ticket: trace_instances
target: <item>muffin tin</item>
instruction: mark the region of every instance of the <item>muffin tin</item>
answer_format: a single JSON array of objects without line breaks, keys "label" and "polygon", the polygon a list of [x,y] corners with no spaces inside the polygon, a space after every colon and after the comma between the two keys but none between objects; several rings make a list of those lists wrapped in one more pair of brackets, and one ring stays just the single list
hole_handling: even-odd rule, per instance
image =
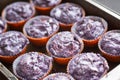
[{"label": "muffin tin", "polygon": [[[86,15],[92,15],[99,16],[103,18],[108,21],[108,26],[109,24],[108,29],[108,30],[119,29],[120,29],[119,26],[119,22],[118,24],[119,20],[118,19],[110,15],[98,8],[86,1],[80,0],[63,0],[63,2],[71,2],[79,4],[85,9],[86,13]],[[68,66],[62,65],[60,65],[54,62],[52,73],[62,72],[66,72],[66,67]],[[26,52],[35,51],[42,52],[47,54],[46,49],[45,47],[36,47],[31,44],[27,46],[29,47],[28,48]],[[83,51],[84,52],[99,52],[99,51],[98,47],[94,47],[90,48],[89,47],[85,47]],[[111,70],[116,67],[119,63],[117,63],[109,62],[110,70]],[[12,65],[11,64],[7,64],[3,62],[3,63],[13,74]],[[0,79],[4,80],[8,80],[7,79],[4,75],[0,73]],[[15,0],[10,0],[10,2],[14,1]],[[23,1],[29,1],[27,0],[20,0]],[[5,2],[6,0],[2,2],[6,3]],[[3,10],[3,7],[2,8]]]}]

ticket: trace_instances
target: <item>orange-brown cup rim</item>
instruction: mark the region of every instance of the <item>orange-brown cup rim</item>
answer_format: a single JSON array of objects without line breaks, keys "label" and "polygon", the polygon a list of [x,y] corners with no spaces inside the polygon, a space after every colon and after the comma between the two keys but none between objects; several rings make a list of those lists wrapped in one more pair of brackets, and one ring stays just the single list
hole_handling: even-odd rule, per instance
[{"label": "orange-brown cup rim", "polygon": [[120,30],[112,30],[107,32],[106,32],[99,41],[98,43],[98,47],[101,52],[102,55],[107,59],[112,62],[120,62],[120,55],[116,55],[118,56],[114,55],[113,55],[104,51],[101,47],[100,45],[103,37],[107,34],[113,31],[120,31]]},{"label": "orange-brown cup rim", "polygon": [[[108,28],[108,24],[106,20],[100,17],[96,16],[85,16],[90,18],[95,17],[97,19],[101,20],[102,24],[103,22],[104,28],[104,32],[96,38],[94,39],[89,40],[82,38],[81,38],[85,44],[85,46],[89,46],[89,47],[97,45],[98,42],[101,37],[107,32]],[[81,20],[77,22],[72,26],[71,31],[72,33],[76,34],[77,35],[78,39],[79,37],[80,39],[79,35],[78,35],[77,34],[77,33],[74,32],[76,31],[75,28],[77,27],[77,23],[82,21],[82,18]]]},{"label": "orange-brown cup rim", "polygon": [[[41,77],[38,79],[41,80],[47,76],[48,75],[49,75],[52,70],[53,66],[53,64],[51,60],[48,71]],[[22,80],[22,77],[18,76],[16,72],[15,73],[14,65],[15,67],[15,62],[17,59],[17,57],[14,61],[12,66],[14,74],[21,80]],[[37,52],[41,55],[43,55],[48,56],[40,52]],[[21,56],[24,55],[23,53]],[[18,58],[19,58],[19,57],[18,56]]]},{"label": "orange-brown cup rim", "polygon": [[6,22],[5,21],[4,30],[3,28],[2,33],[5,33],[7,31],[8,27]]},{"label": "orange-brown cup rim", "polygon": [[17,54],[12,56],[6,56],[0,55],[0,60],[7,63],[11,63],[19,56],[25,53],[28,45],[25,45],[23,49]]},{"label": "orange-brown cup rim", "polygon": [[107,29],[104,33],[95,39],[91,40],[87,40],[82,38],[83,42],[84,42],[85,46],[89,47],[93,47],[97,45],[99,40],[107,31]]},{"label": "orange-brown cup rim", "polygon": [[[27,34],[26,30],[25,30],[25,26],[27,26],[27,24],[24,25],[24,27],[23,27],[23,33],[30,40],[31,43],[31,40],[35,41],[35,42],[41,43],[41,41],[47,40],[48,41],[50,37],[51,37],[59,31],[59,24],[58,24],[58,28],[56,29],[56,31],[53,32],[53,33],[46,37],[41,37],[41,38],[34,38],[34,37],[32,37]],[[31,19],[34,19],[35,17],[31,18]],[[41,44],[41,45],[45,45],[45,44]],[[37,46],[40,46],[40,45],[37,45]],[[35,43],[32,42],[33,44]],[[45,43],[47,43],[46,41]],[[40,15],[43,16],[43,15]],[[56,21],[57,22],[57,20]],[[39,17],[39,16],[38,17]],[[48,17],[48,16],[47,16]],[[29,21],[29,20],[28,20]],[[36,45],[36,44],[35,44]]]},{"label": "orange-brown cup rim", "polygon": [[38,10],[45,11],[50,10],[61,3],[62,1],[63,0],[59,0],[59,1],[55,6],[51,6],[45,7],[35,5],[34,4],[32,0],[30,0],[30,3],[33,4],[36,9]]},{"label": "orange-brown cup rim", "polygon": [[35,38],[28,35],[27,34],[25,30],[23,28],[23,32],[25,36],[29,39],[34,40],[44,40],[51,37],[52,36],[58,32],[58,31],[55,32],[51,35],[50,35],[47,37]]},{"label": "orange-brown cup rim", "polygon": [[65,75],[66,76],[71,78],[69,79],[75,80],[72,76],[66,73],[60,72],[56,73],[53,73],[45,77],[43,80],[46,80],[50,77],[54,77],[56,75]]},{"label": "orange-brown cup rim", "polygon": [[[70,74],[69,71],[69,66],[72,60],[76,58],[79,54],[76,55],[71,59],[67,65],[67,73]],[[82,53],[81,52],[81,54],[82,54]]]},{"label": "orange-brown cup rim", "polygon": [[108,73],[108,71],[106,69],[105,72],[101,75],[100,79]]},{"label": "orange-brown cup rim", "polygon": [[8,28],[8,26],[5,20],[3,18],[4,23],[5,21],[4,30],[3,28],[2,33],[6,32]]},{"label": "orange-brown cup rim", "polygon": [[49,67],[49,68],[46,74],[44,74],[44,76],[39,79],[42,79],[44,78],[51,73],[53,66],[53,64],[51,60]]},{"label": "orange-brown cup rim", "polygon": [[59,22],[60,26],[60,29],[64,31],[66,31],[64,30],[70,31],[70,30],[73,25],[74,24],[67,24]]},{"label": "orange-brown cup rim", "polygon": [[[49,45],[52,38],[55,38],[53,37],[57,35],[56,33],[54,36],[49,39],[46,45],[46,50],[49,55],[52,56],[57,63],[62,65],[66,65],[70,60],[73,56],[71,57],[61,58],[63,57],[57,57],[52,54],[49,50],[48,45]],[[81,44],[81,46],[80,51],[76,54],[74,56],[81,53],[82,52],[84,48],[84,44],[82,40],[78,39],[78,40]]]},{"label": "orange-brown cup rim", "polygon": [[[29,17],[26,19],[16,22],[8,21],[5,17],[6,10],[11,4],[10,4],[4,8],[2,12],[2,17],[5,21],[6,19],[6,21],[8,25],[12,25],[12,27],[18,27],[20,24],[20,26],[25,24],[24,23],[34,16],[36,12],[35,9],[31,3],[30,5],[32,6],[33,14]],[[28,3],[28,4],[30,3],[26,2],[24,3]],[[13,4],[15,3],[11,3]],[[20,0],[20,2],[21,2],[21,1]]]},{"label": "orange-brown cup rim", "polygon": [[7,27],[8,27],[6,22],[5,27],[3,31],[3,33],[7,31]]}]

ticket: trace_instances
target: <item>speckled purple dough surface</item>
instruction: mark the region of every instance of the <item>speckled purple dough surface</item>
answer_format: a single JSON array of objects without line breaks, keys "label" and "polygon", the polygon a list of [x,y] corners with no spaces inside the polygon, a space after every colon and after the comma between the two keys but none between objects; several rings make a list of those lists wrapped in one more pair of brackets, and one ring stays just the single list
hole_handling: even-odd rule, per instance
[{"label": "speckled purple dough surface", "polygon": [[101,49],[102,49],[109,54],[112,55],[118,56],[119,55],[120,57],[120,31],[110,31],[112,32],[108,32],[102,39],[100,43]]},{"label": "speckled purple dough surface", "polygon": [[29,42],[27,38],[20,32],[16,31],[9,31],[0,35],[0,55],[7,56],[11,56],[19,54],[19,52],[21,52],[26,45],[30,43]]},{"label": "speckled purple dough surface", "polygon": [[73,77],[67,74],[63,73],[56,73],[49,75],[44,79],[42,80],[74,80]]},{"label": "speckled purple dough surface", "polygon": [[46,7],[50,7],[55,6],[61,1],[59,0],[32,0],[32,1],[35,6]]},{"label": "speckled purple dough surface", "polygon": [[2,33],[5,28],[5,24],[6,25],[4,20],[0,17],[0,35]]},{"label": "speckled purple dough surface", "polygon": [[37,16],[33,18],[25,24],[25,30],[28,36],[29,34],[30,37],[37,38],[47,37],[54,33],[59,29],[59,25],[57,21],[54,19],[50,17],[46,16]]},{"label": "speckled purple dough surface", "polygon": [[27,19],[32,16],[33,12],[34,12],[32,7],[34,7],[29,4],[30,3],[24,2],[16,2],[14,3],[13,3],[9,5],[5,8],[5,17],[7,21],[16,22],[21,21]]},{"label": "speckled purple dough surface", "polygon": [[91,52],[92,53],[83,53],[76,56],[75,55],[75,59],[74,57],[70,62],[68,67],[69,73],[70,74],[77,80],[99,80],[106,70],[107,71],[109,68],[107,62],[105,59],[106,58],[103,58],[100,54],[96,54]]},{"label": "speckled purple dough surface", "polygon": [[74,55],[79,53],[80,50],[82,45],[81,44],[72,33],[68,31],[63,31],[65,32],[60,32],[51,38],[49,44],[48,43],[48,48],[52,55],[56,57],[64,57],[62,58],[70,57],[74,56]]},{"label": "speckled purple dough surface", "polygon": [[72,3],[63,3],[59,5],[53,9],[51,11],[50,15],[57,20],[62,23],[68,24],[72,24],[75,23],[75,22],[80,20],[81,19],[83,15],[81,7],[79,5]]},{"label": "speckled purple dough surface", "polygon": [[97,19],[99,20],[93,19],[97,17],[94,17],[90,18],[89,16],[87,17],[86,17],[82,20],[76,23],[75,33],[78,34],[79,37],[85,39],[89,40],[98,38],[102,33],[103,35],[103,33],[105,29],[105,27],[101,21],[102,20]]},{"label": "speckled purple dough surface", "polygon": [[42,78],[40,77],[42,77],[47,73],[50,68],[50,63],[51,65],[52,58],[48,56],[43,54],[39,54],[38,52],[28,52],[30,53],[26,53],[26,54],[21,56],[21,57],[18,58],[18,61],[16,61],[15,66],[16,64],[16,68],[14,65],[15,71],[15,73],[19,76],[24,80],[37,80]]}]

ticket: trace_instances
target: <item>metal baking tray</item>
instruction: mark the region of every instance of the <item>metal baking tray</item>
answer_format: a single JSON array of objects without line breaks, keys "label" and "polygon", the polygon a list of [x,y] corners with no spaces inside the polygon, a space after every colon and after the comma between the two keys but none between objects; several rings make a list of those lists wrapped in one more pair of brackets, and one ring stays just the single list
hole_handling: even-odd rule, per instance
[{"label": "metal baking tray", "polygon": [[[109,26],[108,27],[109,30],[118,29],[120,29],[120,17],[119,17],[120,15],[115,12],[116,11],[110,10],[109,9],[109,8],[104,6],[107,4],[103,4],[101,0],[101,4],[100,2],[97,2],[97,0],[63,0],[63,2],[72,2],[80,5],[85,9],[86,13],[86,15],[93,15],[102,17],[106,20],[107,20]],[[45,47],[34,47],[34,46],[30,44],[28,47],[27,51],[25,52],[36,51],[46,53]],[[54,64],[53,68],[52,73],[55,72],[66,72],[66,66],[64,66],[54,63]],[[0,1],[0,6],[1,4],[0,10],[0,14],[2,10],[6,5],[7,5],[13,2],[18,1],[30,1],[28,0],[2,0],[4,1]],[[83,52],[89,52],[87,51],[92,52],[99,52],[98,48],[96,47],[92,47],[94,48],[85,48]],[[119,65],[119,63],[108,62],[110,67],[109,74],[112,70],[113,73],[114,68],[117,69],[115,68],[118,64]],[[11,72],[13,73],[12,70],[12,64],[7,64],[3,62],[2,62],[7,69]],[[0,72],[0,80],[8,80],[4,75]],[[112,13],[110,13],[105,10],[108,10]],[[108,79],[104,78],[106,79],[102,79],[105,80],[110,80]],[[120,80],[120,78],[118,79],[116,80]],[[117,67],[119,68],[120,68],[120,67]]]}]

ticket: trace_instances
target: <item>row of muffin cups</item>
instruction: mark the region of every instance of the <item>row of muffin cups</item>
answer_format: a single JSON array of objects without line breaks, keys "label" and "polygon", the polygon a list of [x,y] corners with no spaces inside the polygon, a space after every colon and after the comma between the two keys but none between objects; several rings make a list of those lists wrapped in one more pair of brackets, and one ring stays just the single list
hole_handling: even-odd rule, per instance
[{"label": "row of muffin cups", "polygon": [[[2,12],[2,17],[5,21],[6,19],[7,24],[9,25],[11,29],[20,30],[22,30],[23,27],[26,22],[30,19],[35,16],[37,12],[44,13],[43,15],[45,15],[46,12],[48,12],[48,16],[49,15],[56,19],[57,20],[58,20],[62,30],[70,30],[71,27],[74,23],[75,22],[78,20],[79,20],[84,17],[85,17],[85,11],[82,7],[77,4],[72,3],[68,2],[60,4],[62,1],[63,0],[59,0],[59,2],[54,6],[49,9],[50,8],[45,7],[46,8],[44,11],[44,7],[40,7],[38,9],[38,5],[37,7],[32,0],[30,0],[30,3],[26,2],[15,2],[5,7]],[[61,9],[62,11],[62,7],[63,8],[66,7],[66,10],[71,7],[75,7],[79,10],[73,10],[74,12],[75,13],[75,11],[78,11],[77,13],[79,14],[75,14],[75,15],[80,18],[77,19],[75,20],[74,21],[75,17],[72,22],[71,20],[68,24],[66,21],[60,20],[59,20],[56,15],[57,13],[57,9]],[[27,13],[30,15],[26,16],[22,16],[25,15],[23,13],[23,12],[20,13],[19,9],[18,10],[18,11],[16,10],[18,6],[18,8],[21,8],[25,8],[21,6],[25,6],[27,5],[29,10],[31,10],[31,14]],[[15,11],[16,15],[17,13],[18,15],[22,17],[19,18],[24,18],[20,20],[18,19],[14,19],[13,17],[17,18],[15,14],[11,12],[13,11],[11,10]],[[19,15],[20,14],[22,14],[24,15],[20,15]],[[70,16],[69,14],[68,19]],[[67,20],[66,18],[63,19]],[[59,16],[60,14],[60,13],[58,14]],[[58,17],[60,18],[62,16]]]},{"label": "row of muffin cups", "polygon": [[[72,79],[73,80],[78,80],[82,79],[84,80],[86,79],[86,76],[88,76],[87,78],[90,79],[99,79],[105,75],[109,69],[108,63],[107,62],[105,58],[104,58],[99,54],[94,53],[90,52],[79,54],[78,54],[71,59],[67,66],[67,72],[66,74],[64,73],[56,73],[50,74],[51,71],[53,66],[52,64],[53,60],[52,57],[46,55],[42,53],[36,52],[31,52],[24,54],[15,59],[15,61],[13,63],[13,71],[16,76],[21,79],[32,80],[34,79],[39,80],[49,80],[49,76],[51,80],[52,78],[53,80],[58,78],[58,80],[62,78],[63,79],[70,78],[70,80]],[[64,76],[63,75],[68,75],[64,77],[66,77],[67,78],[61,77],[58,76]],[[60,74],[62,75],[53,76],[50,75],[57,75],[55,74]],[[89,72],[90,70],[90,74]],[[71,74],[71,78],[70,76]]]},{"label": "row of muffin cups", "polygon": [[[10,26],[15,27],[17,28],[15,29],[20,28],[20,26],[23,26],[27,20],[28,20],[35,15],[35,11],[36,12],[34,8],[36,7],[33,7],[34,2],[31,1],[33,0],[30,0],[31,4],[30,4],[26,2],[16,2],[7,6],[3,11],[2,16],[3,19],[7,21],[5,22],[7,22],[9,26],[9,23],[14,23],[14,24]],[[16,5],[21,5],[19,4],[23,5],[21,4],[29,4],[31,9],[32,9],[33,13],[30,17],[29,19],[28,17],[28,19],[24,21],[20,21],[20,23],[23,22],[22,25],[19,24],[19,21],[15,22],[14,21],[12,22],[13,21],[10,22],[5,18],[8,17],[7,14],[7,9],[10,9],[8,8]],[[72,29],[70,30],[76,34],[75,32],[75,28],[77,27],[75,27],[71,29],[72,26],[76,26],[79,22],[74,25],[73,25],[77,20],[70,23],[68,24],[69,23],[65,23],[56,18],[55,13],[53,12],[55,12],[57,8],[63,8],[64,6],[68,8],[69,6],[70,8],[72,4],[73,7],[77,7],[76,8],[81,10],[77,10],[79,11],[79,14],[80,18],[78,20],[82,20],[80,19],[85,17],[85,13],[84,9],[80,6],[76,4],[70,3],[64,3],[62,4],[61,4],[53,8],[52,9],[50,13],[50,17],[51,16],[56,19],[59,23],[60,24],[60,28],[64,30],[68,30]],[[38,38],[36,39],[33,37],[31,37],[27,35],[25,30],[23,28],[23,31],[25,34],[30,40],[32,42],[36,45],[41,45],[46,43],[48,39],[47,38],[43,40],[39,38],[38,40]],[[83,39],[86,45],[89,46],[93,46],[98,42],[100,35],[99,37],[93,40],[94,39],[91,40]],[[102,23],[105,29],[104,30],[102,34],[106,32],[107,30],[107,26],[108,26],[105,20],[101,18],[93,16],[88,16],[88,18],[95,18],[96,20],[100,20]],[[59,2],[58,0],[58,4],[62,1],[60,0]],[[51,34],[49,38],[52,36]],[[59,24],[57,23],[56,23],[57,25]],[[57,29],[56,32],[58,31]],[[41,42],[40,44],[38,43]],[[80,14],[81,12],[81,16]],[[69,15],[68,17],[70,17]],[[81,22],[83,21],[79,21]],[[28,26],[27,24],[26,26]],[[53,34],[55,34],[54,32]]]},{"label": "row of muffin cups", "polygon": [[[46,16],[41,15],[43,16],[38,16],[34,18],[33,18],[26,23],[23,28],[23,32],[26,37],[30,40],[30,42],[36,46],[41,46],[46,45],[47,47],[47,49],[46,47],[48,53],[51,54],[52,54],[52,51],[51,53],[48,47],[48,43],[49,45],[51,42],[50,40],[56,36],[57,34],[61,34],[59,33],[57,33],[59,29],[59,25],[57,21],[54,19],[50,17]],[[91,47],[96,45],[98,44],[99,49],[102,53],[102,55],[103,55],[109,60],[114,62],[118,62],[120,61],[119,58],[120,57],[119,54],[119,49],[117,52],[117,49],[115,54],[114,52],[116,51],[114,50],[113,54],[114,54],[116,55],[112,55],[110,52],[106,52],[104,48],[104,51],[102,47],[101,46],[102,37],[103,39],[107,34],[111,34],[112,32],[116,34],[116,35],[119,34],[119,30],[116,30],[110,31],[106,33],[105,33],[107,30],[107,23],[101,18],[94,16],[89,16],[85,18],[93,17],[91,18],[99,18],[102,22],[104,26],[104,31],[101,33],[103,34],[101,34],[94,39],[89,40],[82,38],[76,33],[77,31],[76,32],[77,28],[75,28],[81,26],[77,24],[82,23],[82,20],[78,22],[77,22],[72,26],[71,30],[72,36],[73,34],[75,38],[78,39],[79,43],[81,44],[80,51],[77,53],[81,53],[84,47],[84,45],[87,46]],[[55,30],[52,30],[55,32],[48,34],[49,35],[44,37],[38,38],[34,35],[31,35],[34,37],[29,36],[29,34],[27,34],[28,28],[26,27],[29,27],[31,23],[34,23],[32,22],[36,19],[45,19],[46,17],[46,20],[43,20],[43,24],[45,21],[45,24],[47,20],[48,21],[47,23],[50,21],[55,24],[54,26]],[[65,35],[64,32],[65,33],[64,31],[63,33],[63,35]],[[68,62],[69,60],[67,61],[68,60],[64,60],[66,61]],[[32,33],[31,31],[28,33]],[[62,62],[64,63],[66,64],[66,62]],[[67,37],[69,34],[66,35]],[[65,38],[65,36],[62,37]],[[23,52],[25,52],[24,49]],[[35,33],[34,31],[33,34]],[[119,38],[118,41],[119,43]],[[57,57],[56,60],[58,59]],[[119,37],[118,35],[117,37]],[[46,44],[47,42],[47,46]],[[57,46],[59,46],[58,44]],[[72,58],[68,58],[70,59]],[[61,62],[63,61],[59,61]],[[67,33],[67,30],[66,32]],[[60,37],[59,38],[60,40]],[[69,37],[68,38],[69,40]],[[116,37],[115,38],[116,40]],[[119,44],[118,45],[119,47]]]},{"label": "row of muffin cups", "polygon": [[[41,38],[33,38],[27,35],[27,31],[26,33],[25,28],[26,26],[30,26],[28,24],[31,24],[29,23],[27,24],[27,22],[25,26],[23,29],[23,32],[27,37],[30,41],[31,42],[35,45],[40,46],[41,45],[45,45],[47,42],[48,41],[48,44],[47,45],[50,43],[51,43],[49,39],[49,42],[48,39],[54,34],[57,32],[58,32],[59,28],[58,22],[57,24],[57,28],[58,27],[56,31],[51,35],[50,36],[50,37],[47,37],[43,38],[45,37]],[[44,16],[41,16],[37,17],[33,18],[33,20],[31,19],[31,22],[36,19],[37,18],[37,19],[40,18],[38,19],[43,18],[49,18],[51,17]],[[82,41],[81,40],[82,39],[78,39],[80,40],[79,42],[81,43],[81,47],[79,48],[81,48],[79,52],[78,53],[82,52],[84,46]],[[47,50],[49,54],[51,54],[48,48],[47,46],[47,49]],[[69,60],[68,59],[64,60],[68,62]],[[25,52],[23,48],[23,52],[21,53]],[[66,34],[67,37],[69,34]],[[62,62],[64,63],[66,64],[66,62]],[[28,23],[29,22],[30,22],[29,20]],[[66,31],[65,33],[67,33]],[[64,35],[64,33],[62,34]],[[11,60],[13,60],[12,58]],[[61,62],[63,61],[59,61]],[[63,36],[63,37],[64,37],[65,36]],[[71,37],[71,36],[70,35],[70,37]],[[68,38],[69,40],[69,37]],[[73,36],[73,38],[74,38],[74,37]],[[26,50],[26,47],[25,48]],[[57,58],[56,59],[57,61]],[[70,58],[69,57],[69,59],[70,59]],[[63,59],[62,58],[62,60],[63,60]],[[9,60],[8,59],[8,61],[9,61]]]},{"label": "row of muffin cups", "polygon": [[[105,64],[104,66],[107,66],[107,67],[105,67],[105,70],[109,70],[108,69],[108,66],[107,62],[104,58],[98,54],[87,52],[89,53],[85,53],[79,54],[79,51],[76,55],[76,57],[74,54],[74,57],[70,60],[69,58],[70,61],[66,61],[69,59],[67,58],[65,57],[67,56],[71,53],[66,54],[68,55],[61,54],[63,55],[58,54],[59,56],[63,56],[66,58],[62,58],[56,57],[58,58],[55,57],[56,58],[55,61],[56,61],[60,64],[65,64],[66,63],[67,65],[67,62],[69,67],[72,63],[74,59],[75,60],[78,61],[74,63],[77,64],[75,66],[79,65],[78,64],[78,63],[83,64],[83,63],[87,65],[89,65],[85,63],[84,60],[89,62],[90,60],[90,64],[92,61],[92,63],[97,62],[99,61],[99,57],[100,59],[101,57],[100,62],[102,58],[102,60],[105,60],[105,61],[102,62]],[[53,39],[56,39],[57,39],[57,40],[55,40],[56,42],[58,40],[58,42],[59,40],[58,35],[59,34],[60,38],[62,36],[61,40],[62,40],[73,42],[70,40],[75,40],[77,39],[72,37],[74,36],[71,35],[72,33],[68,31],[64,31],[64,32],[57,33],[57,34],[53,36],[53,38]],[[30,63],[29,56],[27,56],[23,59],[18,60],[21,61],[23,60],[24,65],[23,63],[23,65],[27,68],[25,65],[27,63],[24,63],[24,61],[28,61],[27,65],[29,63]],[[13,63],[13,65],[16,65],[17,66],[17,63],[14,62],[21,57],[22,56],[24,56],[22,55],[18,57]],[[17,34],[18,33],[13,33],[13,31],[10,31],[5,33],[11,34],[9,33],[12,32],[13,34]],[[10,57],[12,56],[8,56],[6,60],[11,60]],[[39,59],[37,57],[33,58],[35,57],[31,58],[30,59],[32,59],[34,62],[34,59]],[[75,43],[79,44],[78,43],[79,41],[78,39],[78,42],[75,42],[73,45],[75,45],[76,48],[77,46]],[[47,49],[49,49],[48,44],[49,46],[49,41],[48,41],[47,45]],[[71,70],[73,70],[68,68],[70,67],[66,68],[69,69],[69,70],[66,71],[69,73],[71,73],[68,71]],[[34,56],[35,53],[33,52],[32,51],[31,54],[32,55]],[[37,64],[33,62],[33,64],[31,61],[31,64],[37,65]],[[30,55],[30,54],[30,53],[26,53],[26,54],[23,55]],[[20,78],[16,73],[15,71],[13,72]],[[48,40],[50,40],[51,41],[52,40],[54,42],[54,40],[53,40],[52,39],[52,38]],[[116,32],[115,29],[113,32],[112,30],[113,33]],[[12,68],[14,69],[19,68],[19,67],[15,67],[17,68]],[[98,57],[95,57],[95,60],[94,60],[94,56],[96,56]],[[2,35],[6,34],[4,33],[2,34],[0,35]],[[63,33],[63,37],[61,34],[61,33]],[[53,58],[55,58],[53,57],[55,56],[51,55]],[[46,67],[42,65],[40,65],[43,67]],[[111,31],[107,32],[110,33]],[[78,59],[76,58],[77,55]],[[55,37],[56,35],[57,35],[57,37]],[[70,39],[70,38],[74,38],[72,39]],[[50,43],[50,44],[54,44],[52,43]],[[68,47],[67,47],[68,49],[70,48]],[[83,58],[80,57],[83,56]],[[96,59],[98,61],[95,61]],[[2,56],[1,59],[3,58]],[[22,34],[21,32],[20,34]],[[67,37],[68,39],[66,39]],[[74,47],[73,49],[75,49]],[[23,69],[25,68],[21,68]],[[25,70],[21,70],[23,71]],[[75,76],[74,78],[76,78]],[[79,78],[77,79],[79,80]],[[83,44],[82,45],[83,47]],[[51,71],[51,68],[50,69]]]},{"label": "row of muffin cups", "polygon": [[[48,78],[44,76],[47,76],[50,72],[52,69],[52,58],[48,57],[47,55],[41,54],[38,52],[30,52],[22,55],[21,55],[16,59],[15,60],[13,63],[13,71],[18,78],[22,79],[26,79],[30,80],[35,79],[41,79],[39,80],[43,79],[44,80],[43,78],[45,77],[45,80],[50,78],[48,76]],[[98,63],[100,57],[100,60],[103,60],[103,63],[101,63],[105,66],[105,70],[102,74],[102,75],[96,77],[98,78],[102,77],[105,72],[106,74],[106,72],[108,69],[109,68],[107,63],[105,59],[101,56],[97,56],[100,54],[91,53],[87,54],[89,53],[85,53],[80,56],[85,55],[87,55],[91,57],[96,56],[96,57],[92,59],[97,60]],[[1,34],[4,35],[3,38],[3,40],[6,33],[7,37],[11,32],[12,36],[11,34],[12,37],[16,35],[17,33],[18,35],[20,38],[21,36],[19,36],[20,33],[22,36],[23,38],[24,36],[21,32],[13,31],[8,31],[8,32]],[[68,68],[72,68],[70,66],[70,64],[73,64],[70,62],[75,61],[73,60],[77,58],[76,57],[78,57],[81,59],[82,59],[82,56],[81,58],[79,56],[81,55],[77,54],[75,58],[71,59],[71,60],[68,65],[67,71],[70,75],[70,71],[68,70],[72,70]],[[55,74],[50,74],[53,75],[57,75],[57,77],[58,78],[61,79],[61,77],[59,78],[59,76],[64,76],[66,77],[65,79],[69,77],[74,80],[74,79],[70,77],[71,76],[63,73],[59,73],[61,74],[58,73]],[[6,58],[10,63],[11,59],[10,60],[11,56],[10,56]],[[44,74],[44,72],[45,68],[46,70],[46,65],[49,66]],[[76,78],[73,74],[73,77],[79,80],[82,77]],[[89,57],[86,57],[84,58],[88,60],[84,60],[87,61],[88,61]],[[43,69],[43,75],[41,70],[40,71],[39,73],[39,69],[42,69]],[[94,61],[92,60],[90,60],[90,63]],[[66,31],[66,33],[71,33],[67,31]],[[49,63],[47,62],[45,61],[49,61]],[[78,64],[80,61],[77,62],[77,63]],[[15,39],[17,39],[16,36]],[[88,65],[87,63],[86,67]],[[83,77],[84,79],[86,78],[84,77]],[[24,47],[23,49],[25,50]],[[60,74],[58,75],[56,74]],[[27,43],[28,45],[28,42]],[[71,74],[72,76],[72,73]],[[54,77],[53,78],[54,80]]]},{"label": "row of muffin cups", "polygon": [[[73,48],[74,51],[75,47],[77,51],[78,49],[79,44],[80,42],[81,47],[80,48],[80,52],[78,51],[78,55],[83,49],[83,45],[84,46],[81,38],[77,39],[77,38],[73,33],[68,31],[63,31],[65,32],[60,32],[56,34],[53,36],[52,35],[52,39],[51,37],[47,43],[46,48],[49,54],[50,50],[48,49],[50,49],[48,45],[53,44],[52,46],[55,46],[56,49],[57,46],[50,42],[53,41],[54,42],[53,38],[54,39],[55,39],[56,44],[57,43],[62,44],[61,43],[59,43],[59,40],[63,41],[64,42],[66,42],[61,45],[63,45],[67,43],[66,41],[71,42],[73,41],[74,44],[72,44],[70,43],[70,44],[76,46],[74,47]],[[56,61],[61,64],[66,64],[70,61],[69,60],[71,59],[71,61],[70,62],[74,59],[74,57],[72,60],[71,58],[72,58],[72,57],[68,58],[62,58],[51,56],[55,58],[55,62]],[[10,36],[12,37],[18,33],[22,34],[22,36],[26,37],[20,32],[15,31],[15,34],[14,31],[10,31],[7,32],[2,34],[1,35],[3,39],[6,33],[6,35],[10,34],[10,32],[11,32],[11,35],[13,32],[13,35]],[[7,59],[4,55],[4,58],[2,55],[1,60],[2,58],[4,59],[5,57],[6,60],[8,60],[10,62],[12,60],[14,60],[12,59],[16,57],[8,56],[7,55]],[[22,48],[24,49],[21,51],[23,51],[22,54],[26,48],[26,46]],[[13,72],[20,78],[16,73],[15,71]],[[66,51],[68,47],[68,50],[69,48],[69,46],[68,46],[67,45]],[[60,49],[60,45],[59,45],[58,49]],[[13,64],[16,65],[15,61]],[[72,49],[70,45],[70,50]],[[26,61],[28,61],[30,60],[27,60],[25,57]],[[69,54],[68,52],[67,56],[70,54],[70,53]],[[69,62],[68,66],[70,65],[70,64]],[[107,69],[106,70],[109,68],[107,67],[106,66]],[[91,55],[93,54],[91,53],[90,53]],[[18,56],[17,54],[16,58]],[[57,42],[56,41],[58,40],[58,42]],[[66,57],[66,55],[64,56],[65,57]],[[68,51],[69,53],[70,51]],[[63,53],[62,55],[64,55]],[[107,64],[106,62],[105,64]],[[14,67],[13,69],[15,69]],[[67,44],[68,45],[69,43]]]},{"label": "row of muffin cups", "polygon": [[[7,6],[3,9],[3,11],[2,11],[2,17],[4,20],[6,20],[7,23],[9,26],[11,26],[11,29],[20,30],[22,29],[22,27],[26,23],[26,21],[28,21],[30,18],[34,17],[38,11],[38,13],[46,14],[46,15],[49,15],[50,11],[56,6],[59,5],[62,2],[62,0],[57,0],[57,1],[55,1],[55,3],[53,3],[53,5],[47,5],[47,4],[49,4],[49,3],[46,3],[46,6],[37,5],[34,0],[29,0],[29,3],[28,2],[20,1],[19,2],[14,2],[14,3],[12,3]],[[13,20],[11,20],[6,17],[12,16],[7,13],[7,11],[10,11],[10,10],[15,10],[17,14],[21,14],[22,13],[22,11],[19,11],[19,8],[23,8],[24,9],[24,6],[26,6],[27,5],[27,9],[29,8],[29,10],[31,10],[31,14],[29,16],[26,16],[26,18],[22,19],[22,20],[14,21],[14,19]],[[18,6],[18,10],[16,11],[15,9],[17,9]],[[18,13],[17,11],[19,11]],[[14,18],[15,16],[13,16]],[[27,12],[27,10],[26,11]],[[51,1],[50,2],[51,2]],[[16,18],[17,18],[17,17]]]}]

